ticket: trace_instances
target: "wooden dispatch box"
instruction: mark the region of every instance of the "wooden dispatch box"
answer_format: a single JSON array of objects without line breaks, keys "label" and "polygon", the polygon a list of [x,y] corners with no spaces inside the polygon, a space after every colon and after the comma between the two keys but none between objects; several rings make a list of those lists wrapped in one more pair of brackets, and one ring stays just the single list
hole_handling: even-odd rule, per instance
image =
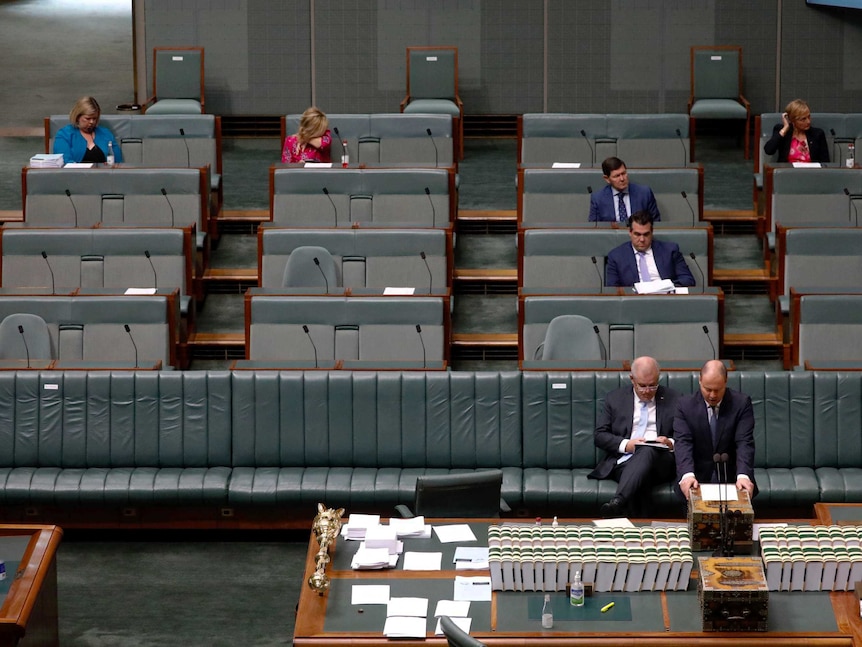
[{"label": "wooden dispatch box", "polygon": [[768,589],[762,563],[758,557],[698,557],[699,578],[698,583],[698,593],[702,614],[702,631],[707,632],[723,631],[732,632],[768,632]]},{"label": "wooden dispatch box", "polygon": [[[693,489],[690,493],[687,514],[688,528],[691,539],[691,548],[693,552],[714,550],[718,548],[720,531],[719,514],[719,501],[703,501],[700,489]],[[750,554],[753,546],[753,534],[754,512],[748,492],[744,490],[737,492],[739,500],[728,502],[728,509],[733,518],[728,520],[734,540],[734,548],[736,553]]]}]

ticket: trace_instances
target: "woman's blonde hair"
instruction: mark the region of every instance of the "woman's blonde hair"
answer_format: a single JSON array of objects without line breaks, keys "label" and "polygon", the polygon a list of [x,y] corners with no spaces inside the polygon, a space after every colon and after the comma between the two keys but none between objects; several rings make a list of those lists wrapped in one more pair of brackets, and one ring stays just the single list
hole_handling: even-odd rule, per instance
[{"label": "woman's blonde hair", "polygon": [[807,103],[803,100],[799,99],[795,99],[787,104],[785,111],[788,115],[788,119],[792,122],[796,121],[806,114],[810,114],[810,109]]},{"label": "woman's blonde hair", "polygon": [[328,119],[322,111],[315,107],[310,107],[303,112],[301,117],[297,134],[297,138],[300,144],[305,145],[312,139],[322,136],[326,131],[328,127]]},{"label": "woman's blonde hair", "polygon": [[78,99],[70,112],[69,117],[72,124],[77,125],[78,121],[81,116],[92,115],[100,116],[101,110],[97,100],[91,96],[85,96]]}]

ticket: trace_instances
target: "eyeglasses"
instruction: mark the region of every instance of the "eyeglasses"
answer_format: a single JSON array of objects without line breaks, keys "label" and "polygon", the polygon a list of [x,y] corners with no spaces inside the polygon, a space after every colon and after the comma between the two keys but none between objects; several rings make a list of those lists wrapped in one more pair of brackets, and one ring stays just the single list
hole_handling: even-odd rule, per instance
[{"label": "eyeglasses", "polygon": [[633,377],[631,379],[637,388],[643,391],[651,392],[655,391],[659,388],[659,384],[642,384],[635,381]]}]

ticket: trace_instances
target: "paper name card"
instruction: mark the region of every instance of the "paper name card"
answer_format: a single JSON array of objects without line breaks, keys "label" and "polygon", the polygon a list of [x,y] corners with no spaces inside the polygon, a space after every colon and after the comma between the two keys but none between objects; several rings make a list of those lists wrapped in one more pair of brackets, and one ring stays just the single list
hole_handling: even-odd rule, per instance
[{"label": "paper name card", "polygon": [[306,161],[304,164],[304,168],[310,168],[314,169],[315,168],[319,169],[328,168],[332,168],[332,162],[327,163],[321,162],[314,162]]},{"label": "paper name card", "polygon": [[409,296],[415,294],[415,287],[385,287],[383,294],[386,295],[392,295]]},{"label": "paper name card", "polygon": [[577,169],[581,167],[581,163],[557,162],[552,163],[552,168],[557,169]]},{"label": "paper name card", "polygon": [[793,162],[792,165],[795,168],[820,168],[823,166],[819,163],[813,162]]},{"label": "paper name card", "polygon": [[157,288],[134,288],[130,287],[125,290],[124,295],[155,295],[157,291]]}]

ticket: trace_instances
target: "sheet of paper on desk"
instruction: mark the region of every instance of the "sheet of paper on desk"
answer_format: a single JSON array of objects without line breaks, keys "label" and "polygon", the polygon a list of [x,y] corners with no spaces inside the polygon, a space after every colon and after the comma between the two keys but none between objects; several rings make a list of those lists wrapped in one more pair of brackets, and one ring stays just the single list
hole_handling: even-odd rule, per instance
[{"label": "sheet of paper on desk", "polygon": [[453,598],[457,601],[491,601],[492,597],[492,589],[490,577],[468,577],[456,576],[454,582],[454,593]]},{"label": "sheet of paper on desk", "polygon": [[821,168],[821,164],[816,162],[793,162],[792,164],[793,168]]},{"label": "sheet of paper on desk", "polygon": [[454,562],[457,570],[480,569],[485,569],[489,568],[489,551],[488,547],[474,547],[458,546],[455,551]]},{"label": "sheet of paper on desk", "polygon": [[130,287],[125,290],[124,295],[155,295],[158,289],[154,288],[138,288]]},{"label": "sheet of paper on desk", "polygon": [[419,552],[413,551],[404,553],[404,561],[403,570],[441,570],[442,564],[442,552]]},{"label": "sheet of paper on desk", "polygon": [[642,282],[636,282],[634,285],[634,290],[639,294],[647,294],[672,293],[675,289],[673,282],[669,279],[661,279],[661,280]]},{"label": "sheet of paper on desk", "polygon": [[407,296],[412,295],[416,292],[414,287],[385,287],[383,294],[386,295],[398,295]]},{"label": "sheet of paper on desk", "polygon": [[398,554],[390,555],[388,548],[376,548],[370,549],[360,546],[353,558],[351,563],[351,567],[356,570],[389,568],[397,566]]},{"label": "sheet of paper on desk", "polygon": [[372,604],[388,604],[390,597],[390,585],[353,585],[351,592],[351,605]]},{"label": "sheet of paper on desk", "polygon": [[557,162],[553,162],[551,167],[556,169],[565,168],[576,168],[574,169],[580,168],[581,164],[579,163]]},{"label": "sheet of paper on desk", "polygon": [[439,600],[435,609],[434,616],[465,617],[469,616],[470,606],[470,601]]},{"label": "sheet of paper on desk", "polygon": [[387,617],[383,631],[384,635],[390,638],[425,638],[426,632],[426,618],[392,616],[394,617]]},{"label": "sheet of paper on desk", "polygon": [[701,496],[704,501],[718,501],[721,499],[725,501],[738,501],[737,487],[733,484],[722,484],[700,483]]},{"label": "sheet of paper on desk", "polygon": [[306,161],[304,164],[304,168],[320,168],[318,169],[327,168],[332,168],[332,163],[318,162],[312,162]]},{"label": "sheet of paper on desk", "polygon": [[592,523],[597,527],[612,527],[633,528],[636,526],[627,518],[612,518],[608,519],[595,519]]},{"label": "sheet of paper on desk", "polygon": [[[450,620],[463,631],[469,634],[469,633],[471,627],[472,619],[468,617],[454,617],[450,616]],[[435,630],[435,635],[443,635],[443,633],[439,619]]]},{"label": "sheet of paper on desk", "polygon": [[342,527],[342,533],[343,537],[349,540],[363,540],[368,527],[380,525],[380,515],[356,514],[351,514],[348,519],[348,523]]},{"label": "sheet of paper on desk", "polygon": [[430,538],[431,534],[431,528],[430,524],[425,524],[424,516],[418,516],[408,519],[391,518],[389,523],[390,527],[395,528],[397,537],[401,537]]},{"label": "sheet of paper on desk", "polygon": [[426,617],[428,609],[428,599],[416,597],[394,597],[389,599],[387,606],[387,617],[392,616],[397,616]]},{"label": "sheet of paper on desk", "polygon": [[434,525],[433,529],[437,536],[438,540],[442,543],[448,543],[478,541],[469,524],[453,524],[455,525],[440,526]]}]

